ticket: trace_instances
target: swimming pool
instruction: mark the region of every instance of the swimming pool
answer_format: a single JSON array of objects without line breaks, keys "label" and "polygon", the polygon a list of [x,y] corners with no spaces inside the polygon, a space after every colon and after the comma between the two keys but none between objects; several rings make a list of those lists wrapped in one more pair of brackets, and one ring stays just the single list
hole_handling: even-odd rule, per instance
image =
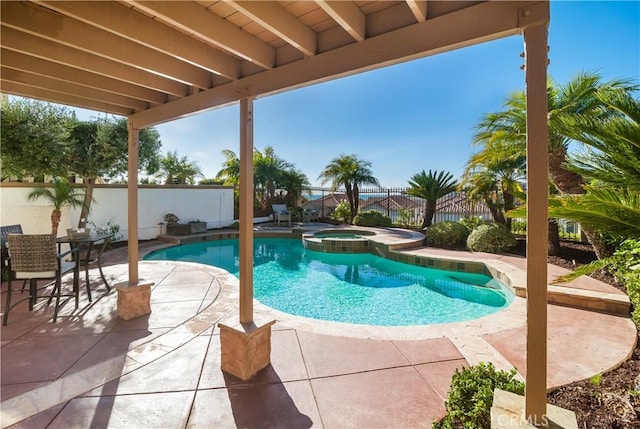
[{"label": "swimming pool", "polygon": [[[282,312],[311,318],[359,324],[390,326],[403,326],[453,322],[473,319],[497,312],[512,303],[513,295],[503,284],[485,275],[420,267],[393,261],[370,254],[337,254],[318,252],[304,248],[300,239],[256,238],[254,242],[254,296],[260,302]],[[147,255],[145,260],[173,260],[195,262],[216,266],[238,276],[239,259],[238,239],[202,242],[163,249]]]}]

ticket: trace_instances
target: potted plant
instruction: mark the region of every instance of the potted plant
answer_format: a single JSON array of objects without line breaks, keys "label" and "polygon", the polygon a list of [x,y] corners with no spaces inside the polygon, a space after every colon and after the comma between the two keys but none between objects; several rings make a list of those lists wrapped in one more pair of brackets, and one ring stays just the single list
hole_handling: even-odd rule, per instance
[{"label": "potted plant", "polygon": [[175,214],[171,213],[164,214],[164,221],[166,225],[166,233],[169,235],[184,235],[189,234],[189,224],[180,224],[179,219]]},{"label": "potted plant", "polygon": [[179,218],[175,214],[171,213],[164,214],[164,222],[166,226],[166,233],[169,235],[183,235],[195,233],[206,232],[207,230],[207,223],[199,220],[198,219],[189,221],[188,223],[179,223]]}]

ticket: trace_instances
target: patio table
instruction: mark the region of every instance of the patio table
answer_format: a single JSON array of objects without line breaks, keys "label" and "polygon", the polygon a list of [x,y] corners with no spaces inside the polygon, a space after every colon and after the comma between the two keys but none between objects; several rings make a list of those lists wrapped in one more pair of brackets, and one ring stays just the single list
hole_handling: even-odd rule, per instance
[{"label": "patio table", "polygon": [[[100,234],[96,235],[91,235],[84,237],[73,237],[66,236],[57,238],[59,251],[62,244],[69,244],[71,248],[79,248],[78,256],[80,265],[84,265],[85,270],[86,284],[89,301],[92,301],[91,295],[89,277],[89,265],[95,263],[98,267],[102,280],[109,292],[111,288],[107,281],[102,269],[102,256],[111,239],[114,234]],[[97,248],[97,253],[92,255],[93,248]]]}]

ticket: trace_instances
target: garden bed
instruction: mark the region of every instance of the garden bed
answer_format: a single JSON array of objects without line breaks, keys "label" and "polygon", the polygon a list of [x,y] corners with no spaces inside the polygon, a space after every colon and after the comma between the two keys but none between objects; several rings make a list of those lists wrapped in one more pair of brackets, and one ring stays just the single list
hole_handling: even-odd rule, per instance
[{"label": "garden bed", "polygon": [[[548,402],[566,409],[573,410],[576,414],[579,428],[594,429],[623,429],[640,428],[640,344],[637,343],[631,358],[617,368],[592,379],[574,383],[551,391],[548,395]],[[589,244],[570,242],[561,242],[561,256],[548,257],[549,263],[569,269],[588,263],[596,258]],[[615,282],[614,278],[601,270],[591,276],[624,291],[623,287]],[[524,245],[519,242],[517,253],[524,255]]]}]

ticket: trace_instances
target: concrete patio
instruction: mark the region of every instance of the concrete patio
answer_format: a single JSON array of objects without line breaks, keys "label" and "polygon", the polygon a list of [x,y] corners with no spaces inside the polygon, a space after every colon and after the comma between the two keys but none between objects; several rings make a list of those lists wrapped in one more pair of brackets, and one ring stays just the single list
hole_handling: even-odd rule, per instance
[{"label": "concrete patio", "polygon": [[[443,417],[445,400],[454,369],[489,360],[501,368],[517,367],[520,375],[525,375],[525,299],[516,297],[512,305],[498,313],[472,321],[430,326],[385,328],[318,321],[283,314],[256,303],[256,320],[277,318],[272,338],[272,365],[247,383],[221,372],[218,322],[237,323],[238,279],[217,268],[189,263],[144,261],[140,263],[140,278],[154,282],[150,315],[127,321],[116,317],[116,292],[106,294],[97,270],[90,271],[95,302],[89,304],[84,290],[78,311],[70,303],[62,309],[58,324],[49,322],[53,311],[43,302],[31,313],[23,306],[11,312],[8,326],[1,329],[1,427],[30,428],[108,427],[168,428],[189,427],[310,427],[347,428],[430,427],[432,420]],[[549,304],[548,387],[566,384],[612,368],[628,357],[637,339],[637,329],[627,317]],[[489,264],[504,264],[517,273],[525,261],[521,258],[417,248],[406,252],[444,258],[484,260]],[[106,275],[111,284],[127,279],[126,247],[105,253]],[[565,287],[608,296],[619,294],[614,288],[591,279],[580,279]],[[141,255],[167,244],[155,241],[141,244]],[[549,266],[554,274],[561,269]]]}]

